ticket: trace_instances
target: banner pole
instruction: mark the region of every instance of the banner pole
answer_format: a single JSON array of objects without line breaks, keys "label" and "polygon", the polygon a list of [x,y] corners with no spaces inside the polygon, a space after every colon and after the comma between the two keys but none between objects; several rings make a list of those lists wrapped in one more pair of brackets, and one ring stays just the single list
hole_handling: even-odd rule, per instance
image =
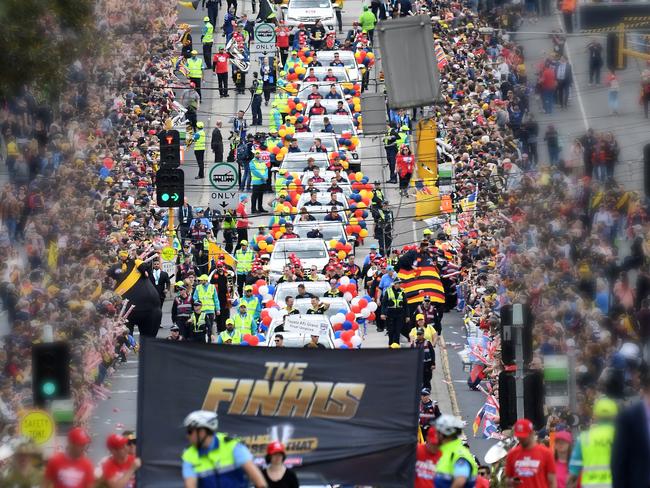
[{"label": "banner pole", "polygon": [[168,211],[168,245],[172,247],[173,247],[174,233],[174,208],[169,208]]}]

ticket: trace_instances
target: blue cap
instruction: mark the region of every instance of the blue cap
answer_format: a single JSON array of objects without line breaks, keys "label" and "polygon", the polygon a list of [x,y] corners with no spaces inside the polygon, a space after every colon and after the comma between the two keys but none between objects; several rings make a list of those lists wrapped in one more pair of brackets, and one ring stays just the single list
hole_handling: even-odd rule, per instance
[{"label": "blue cap", "polygon": [[239,200],[241,202],[248,198],[249,197],[245,194],[241,194],[243,195],[240,195]]}]

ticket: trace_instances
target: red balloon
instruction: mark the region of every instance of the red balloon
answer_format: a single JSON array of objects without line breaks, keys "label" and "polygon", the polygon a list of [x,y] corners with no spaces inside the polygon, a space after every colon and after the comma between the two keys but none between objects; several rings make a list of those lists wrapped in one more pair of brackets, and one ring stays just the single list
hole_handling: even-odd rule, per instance
[{"label": "red balloon", "polygon": [[251,287],[253,288],[252,293],[253,291],[253,295],[258,295],[259,291],[258,286],[259,285],[255,284]]},{"label": "red balloon", "polygon": [[366,307],[368,305],[368,301],[366,299],[362,298],[358,303],[361,308],[362,309]]},{"label": "red balloon", "polygon": [[352,346],[354,345],[349,341],[344,341],[345,345],[350,349],[352,349],[356,346]]},{"label": "red balloon", "polygon": [[338,324],[333,324],[333,326],[332,326],[334,331],[338,331],[343,329],[343,327],[342,323],[336,323]]},{"label": "red balloon", "polygon": [[345,342],[349,342],[352,337],[354,336],[355,332],[352,330],[347,330],[341,333],[341,339]]},{"label": "red balloon", "polygon": [[335,248],[338,252],[339,251],[344,249],[344,244],[339,241],[338,240],[335,246]]},{"label": "red balloon", "polygon": [[356,331],[357,330],[359,329],[359,324],[357,322],[353,322],[352,325],[352,330]]},{"label": "red balloon", "polygon": [[260,279],[256,281],[255,285],[259,286],[257,287],[265,286],[266,284],[265,280],[261,279]]},{"label": "red balloon", "polygon": [[243,336],[243,340],[246,342],[250,342],[249,341],[253,336],[250,334],[246,334]]},{"label": "red balloon", "polygon": [[273,300],[269,300],[266,304],[266,308],[270,308],[277,307],[277,305],[275,301]]},{"label": "red balloon", "polygon": [[368,315],[368,320],[371,321],[375,321],[376,317],[376,316],[375,312],[371,312],[369,316]]},{"label": "red balloon", "polygon": [[272,320],[272,318],[268,315],[265,316],[261,318],[263,319],[261,320],[263,324],[268,326],[271,324]]},{"label": "red balloon", "polygon": [[345,316],[347,321],[354,322],[355,318],[355,313],[351,312],[347,312]]},{"label": "red balloon", "polygon": [[257,346],[259,343],[259,338],[256,336],[251,336],[245,341],[251,346]]},{"label": "red balloon", "polygon": [[351,307],[351,311],[356,314],[359,313],[360,313],[361,309],[358,304],[356,305],[352,305]]}]

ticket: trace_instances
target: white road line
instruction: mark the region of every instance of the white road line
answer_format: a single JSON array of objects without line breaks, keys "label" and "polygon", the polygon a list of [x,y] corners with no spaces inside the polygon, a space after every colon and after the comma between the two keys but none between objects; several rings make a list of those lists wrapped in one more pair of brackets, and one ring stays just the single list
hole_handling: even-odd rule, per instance
[{"label": "white road line", "polygon": [[416,243],[418,240],[417,236],[416,223],[414,220],[412,223],[413,238],[413,242]]},{"label": "white road line", "polygon": [[[589,130],[589,125],[581,94],[580,85],[575,78],[576,75],[574,73],[574,81],[572,85],[574,87],[576,96],[583,121],[585,130]],[[565,49],[566,57],[573,69],[574,64],[573,63],[569,46],[569,42],[570,36],[567,36],[565,42]],[[564,26],[562,20],[561,14],[558,12],[556,12],[556,20],[557,20],[561,30],[564,31]]]}]

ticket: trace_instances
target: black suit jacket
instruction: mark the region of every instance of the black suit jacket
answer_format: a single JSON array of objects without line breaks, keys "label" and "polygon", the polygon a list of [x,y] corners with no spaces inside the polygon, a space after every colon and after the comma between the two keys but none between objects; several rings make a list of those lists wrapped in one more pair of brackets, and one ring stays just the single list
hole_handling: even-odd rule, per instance
[{"label": "black suit jacket", "polygon": [[178,210],[177,217],[178,219],[177,224],[180,225],[184,225],[189,226],[193,218],[193,209],[191,205],[187,205],[187,221],[184,223],[183,215],[184,207],[180,207]]},{"label": "black suit jacket", "polygon": [[650,435],[648,431],[648,420],[644,404],[640,402],[636,402],[621,412],[617,418],[615,439],[612,448],[612,459],[611,464],[613,480],[613,488],[645,488],[650,487]]},{"label": "black suit jacket", "polygon": [[171,284],[170,278],[167,272],[160,270],[160,277],[156,286],[154,275],[154,271],[152,268],[149,272],[149,278],[160,295],[161,299],[164,297],[166,289],[170,288]]}]

